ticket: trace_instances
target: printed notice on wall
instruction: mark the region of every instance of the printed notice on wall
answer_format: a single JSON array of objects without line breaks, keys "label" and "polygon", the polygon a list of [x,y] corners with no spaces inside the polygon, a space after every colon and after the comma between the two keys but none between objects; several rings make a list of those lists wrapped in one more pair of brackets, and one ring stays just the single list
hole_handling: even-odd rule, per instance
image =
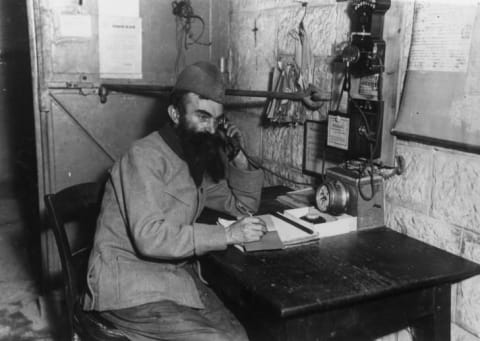
[{"label": "printed notice on wall", "polygon": [[99,16],[99,44],[100,76],[103,78],[130,78],[137,79],[142,78],[142,23],[141,18],[133,17],[121,17]]},{"label": "printed notice on wall", "polygon": [[327,138],[327,146],[332,147],[338,148],[344,150],[348,150],[349,132],[350,120],[349,118],[335,115],[329,115],[328,119]]},{"label": "printed notice on wall", "polygon": [[477,4],[475,0],[460,0],[458,1],[437,2],[431,1],[419,1],[415,6],[415,20],[413,28],[412,42],[408,70],[430,71],[467,72],[468,61]]}]

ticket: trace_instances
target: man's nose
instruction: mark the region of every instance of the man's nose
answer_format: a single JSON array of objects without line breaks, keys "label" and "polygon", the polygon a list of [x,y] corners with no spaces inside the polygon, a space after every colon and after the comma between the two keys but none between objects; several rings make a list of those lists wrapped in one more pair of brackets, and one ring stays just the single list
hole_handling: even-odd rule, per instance
[{"label": "man's nose", "polygon": [[212,120],[212,121],[207,124],[206,131],[211,134],[214,134],[216,129],[216,126],[215,121]]}]

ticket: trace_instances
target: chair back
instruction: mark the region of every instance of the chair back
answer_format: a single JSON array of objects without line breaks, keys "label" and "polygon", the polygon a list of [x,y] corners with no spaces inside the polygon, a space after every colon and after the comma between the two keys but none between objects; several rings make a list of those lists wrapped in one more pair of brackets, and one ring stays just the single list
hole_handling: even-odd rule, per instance
[{"label": "chair back", "polygon": [[73,319],[75,306],[86,288],[86,275],[89,255],[93,242],[97,217],[99,212],[103,190],[103,185],[96,183],[83,183],[66,188],[54,194],[45,195],[45,201],[49,223],[53,230],[61,262],[66,304],[71,335],[74,333]]}]

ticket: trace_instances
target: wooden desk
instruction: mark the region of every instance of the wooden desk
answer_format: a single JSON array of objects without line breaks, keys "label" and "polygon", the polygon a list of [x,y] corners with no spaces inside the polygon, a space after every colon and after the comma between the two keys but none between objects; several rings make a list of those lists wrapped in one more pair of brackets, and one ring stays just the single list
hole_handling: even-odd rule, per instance
[{"label": "wooden desk", "polygon": [[[377,228],[323,239],[314,244],[277,251],[243,253],[232,247],[222,252],[211,253],[202,260],[204,276],[214,289],[236,313],[245,326],[252,340],[370,340],[410,326],[419,341],[450,340],[450,311],[451,285],[480,273],[479,265],[399,233],[387,228]],[[274,188],[267,191],[262,202],[263,212],[282,207],[273,200],[277,193],[286,188]]]}]

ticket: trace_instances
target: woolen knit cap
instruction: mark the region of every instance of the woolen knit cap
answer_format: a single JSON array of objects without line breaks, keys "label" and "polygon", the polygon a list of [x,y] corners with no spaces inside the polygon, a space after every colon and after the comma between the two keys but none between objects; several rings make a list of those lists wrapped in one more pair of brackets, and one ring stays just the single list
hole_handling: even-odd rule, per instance
[{"label": "woolen knit cap", "polygon": [[204,98],[223,104],[225,99],[225,86],[223,80],[223,76],[216,66],[208,62],[202,61],[189,65],[182,71],[178,77],[175,85],[173,91],[180,90],[193,92]]}]

